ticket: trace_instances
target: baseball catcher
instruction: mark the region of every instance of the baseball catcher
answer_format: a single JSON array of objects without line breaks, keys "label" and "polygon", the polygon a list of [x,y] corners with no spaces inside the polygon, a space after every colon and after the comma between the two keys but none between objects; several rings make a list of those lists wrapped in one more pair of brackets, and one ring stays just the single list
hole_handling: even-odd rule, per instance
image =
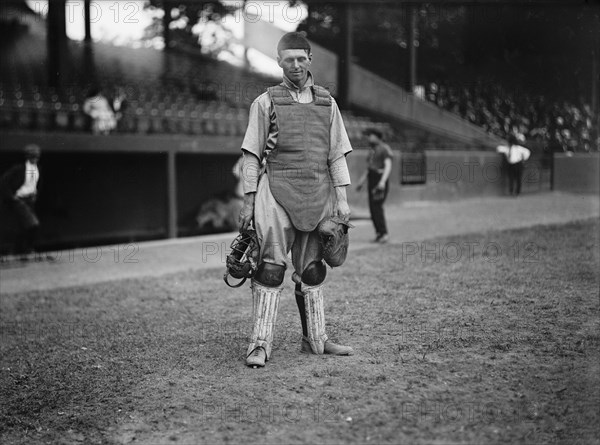
[{"label": "baseball catcher", "polygon": [[303,34],[294,32],[283,35],[277,46],[278,62],[283,71],[283,82],[268,89],[253,102],[250,109],[249,123],[242,146],[244,161],[242,177],[244,189],[244,203],[240,216],[240,230],[245,231],[253,221],[260,247],[256,271],[251,278],[253,305],[253,327],[245,364],[251,367],[262,367],[271,358],[274,330],[288,255],[291,251],[296,301],[299,309],[303,333],[300,350],[306,353],[344,355],[353,355],[352,348],[334,343],[327,337],[325,324],[323,287],[328,265],[335,267],[343,263],[347,253],[350,210],[346,199],[346,187],[351,183],[345,157],[352,149],[337,104],[326,89],[315,84],[309,69],[312,62],[311,46]]}]

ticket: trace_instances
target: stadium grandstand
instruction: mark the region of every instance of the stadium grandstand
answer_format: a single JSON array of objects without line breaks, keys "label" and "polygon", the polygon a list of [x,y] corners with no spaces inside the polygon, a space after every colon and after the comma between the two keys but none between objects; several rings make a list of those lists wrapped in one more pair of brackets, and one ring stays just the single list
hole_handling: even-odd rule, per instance
[{"label": "stadium grandstand", "polygon": [[[82,42],[67,41],[65,49],[69,57],[68,64],[73,68],[64,74],[60,85],[51,86],[46,72],[47,48],[44,26],[41,35],[33,35],[16,27],[4,44],[0,91],[0,124],[5,130],[88,132],[90,124],[83,110],[82,103],[91,88],[97,87],[106,92],[122,90],[127,98],[117,132],[140,134],[174,134],[243,136],[246,128],[249,105],[253,99],[279,80],[184,50],[167,52],[150,48],[115,47],[101,42],[95,42],[92,49]],[[389,138],[394,138],[394,131],[390,123],[374,121],[367,117],[356,116],[349,110],[345,110],[344,115],[350,135],[357,140],[367,126],[378,126]],[[90,57],[93,58],[93,67],[88,66]],[[39,22],[39,17],[28,20]]]},{"label": "stadium grandstand", "polygon": [[[3,18],[18,17],[5,39],[0,82],[0,122],[2,128],[32,131],[89,131],[89,126],[82,108],[82,102],[91,88],[96,86],[106,92],[113,92],[118,88],[125,92],[127,102],[117,131],[125,133],[150,134],[176,134],[240,136],[245,130],[248,108],[253,98],[279,79],[224,63],[177,46],[167,52],[150,48],[115,47],[100,41],[94,43],[92,48],[86,43],[69,40],[63,43],[63,58],[60,84],[55,86],[47,74],[48,48],[46,32],[48,28],[34,11],[18,10],[9,4],[4,6]],[[450,148],[464,147],[469,141],[462,140],[460,145],[451,137],[436,134],[429,129],[422,131],[422,121],[410,126],[406,120],[392,119],[379,111],[363,107],[358,100],[357,106],[349,106],[342,110],[351,139],[359,140],[365,127],[378,127],[389,141],[409,144],[417,138],[431,146]],[[35,27],[37,32],[29,32],[22,29]]]},{"label": "stadium grandstand", "polygon": [[[208,200],[229,193],[236,182],[231,173],[247,124],[249,107],[253,99],[280,79],[247,64],[235,64],[219,59],[176,39],[176,29],[163,19],[163,45],[118,46],[91,38],[88,25],[84,41],[66,39],[64,12],[65,1],[51,1],[47,17],[31,8],[31,2],[12,1],[1,4],[0,127],[4,141],[0,150],[2,171],[14,160],[25,143],[33,141],[43,146],[44,169],[51,178],[40,204],[46,215],[44,238],[49,247],[182,236],[202,233],[193,225],[199,208]],[[328,85],[340,103],[347,130],[357,152],[366,145],[362,135],[365,128],[377,127],[393,148],[403,155],[394,172],[396,179],[392,196],[404,199],[428,199],[499,193],[504,184],[449,184],[427,184],[426,156],[432,166],[437,162],[499,162],[494,149],[513,129],[526,135],[532,144],[537,175],[528,188],[532,191],[549,189],[551,177],[549,154],[553,151],[598,151],[597,104],[554,102],[551,98],[518,93],[488,79],[470,85],[452,84],[452,77],[440,78],[431,73],[403,88],[395,80],[353,61],[352,44],[337,52],[316,35],[313,52],[323,68],[316,76],[322,84]],[[122,97],[117,128],[108,137],[90,135],[91,121],[84,111],[84,102],[94,88],[103,91],[109,98]],[[272,56],[274,40],[284,32],[264,20],[247,20],[242,45]],[[365,206],[364,197],[349,196],[353,206]],[[353,174],[360,168],[364,152],[350,166]],[[409,69],[415,61],[414,50],[410,50]],[[417,22],[407,28],[416,34]],[[159,9],[164,2],[152,2]],[[4,237],[11,232],[3,227]]]}]

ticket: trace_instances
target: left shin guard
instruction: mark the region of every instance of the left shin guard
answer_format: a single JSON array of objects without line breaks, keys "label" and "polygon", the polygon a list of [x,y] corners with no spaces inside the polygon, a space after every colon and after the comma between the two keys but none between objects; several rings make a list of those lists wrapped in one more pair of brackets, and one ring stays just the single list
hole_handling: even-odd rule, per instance
[{"label": "left shin guard", "polygon": [[304,298],[307,332],[306,336],[310,344],[312,351],[316,354],[324,354],[324,345],[328,338],[325,332],[324,302],[323,297],[322,284],[311,286],[302,283],[301,288]]},{"label": "left shin guard", "polygon": [[302,330],[302,335],[306,338],[308,335],[307,329],[306,306],[305,308],[304,294],[301,289],[301,284],[297,283],[295,286],[295,296],[300,315]]}]

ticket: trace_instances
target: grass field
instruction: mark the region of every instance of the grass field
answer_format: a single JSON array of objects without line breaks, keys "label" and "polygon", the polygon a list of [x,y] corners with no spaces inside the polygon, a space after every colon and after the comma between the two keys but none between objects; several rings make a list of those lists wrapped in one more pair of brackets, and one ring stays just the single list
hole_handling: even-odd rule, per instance
[{"label": "grass field", "polygon": [[326,293],[326,312],[330,336],[356,348],[353,357],[312,356],[299,354],[300,327],[291,280],[287,280],[280,308],[273,357],[265,369],[251,370],[244,366],[251,305],[249,289],[231,290],[222,283],[222,270],[196,271],[3,297],[1,305],[0,443],[15,443],[433,443],[600,443],[599,288],[598,223],[597,219],[557,226],[544,226],[374,247],[351,256],[343,267],[330,272]]}]

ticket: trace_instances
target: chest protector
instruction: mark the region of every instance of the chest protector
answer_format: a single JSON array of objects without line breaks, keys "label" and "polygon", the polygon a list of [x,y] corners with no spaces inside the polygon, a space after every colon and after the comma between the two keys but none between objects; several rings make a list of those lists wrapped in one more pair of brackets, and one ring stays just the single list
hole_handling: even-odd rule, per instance
[{"label": "chest protector", "polygon": [[279,85],[268,89],[275,111],[278,129],[277,143],[267,158],[267,171],[271,192],[276,200],[286,211],[296,229],[309,232],[315,229],[322,217],[332,192],[328,166],[330,143],[331,96],[327,90],[318,86],[313,86],[313,102],[304,104],[294,101],[287,88]]}]

